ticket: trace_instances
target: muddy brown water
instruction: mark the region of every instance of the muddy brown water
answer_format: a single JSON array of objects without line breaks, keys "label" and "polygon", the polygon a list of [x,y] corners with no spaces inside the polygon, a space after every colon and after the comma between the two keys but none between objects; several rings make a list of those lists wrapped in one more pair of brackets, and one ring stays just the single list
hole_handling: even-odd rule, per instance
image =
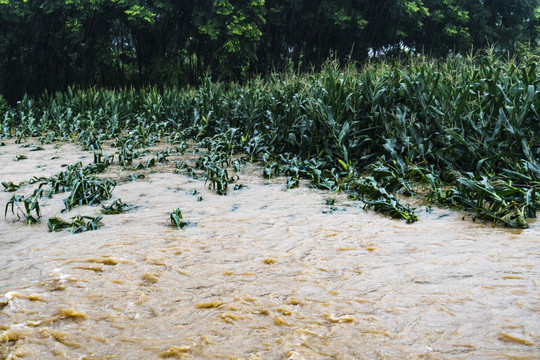
[{"label": "muddy brown water", "polygon": [[[29,226],[9,213],[3,217],[4,207],[14,193],[0,192],[0,359],[153,359],[168,358],[205,359],[540,359],[540,224],[532,221],[526,230],[510,230],[462,219],[463,214],[435,208],[430,213],[419,207],[420,222],[409,225],[362,209],[362,204],[348,201],[345,195],[331,194],[305,187],[285,191],[284,179],[263,180],[259,169],[247,164],[239,175],[243,188],[221,197],[205,187],[204,181],[173,173],[173,155],[170,162],[146,173],[145,179],[120,182],[106,205],[119,198],[133,208],[125,214],[104,215],[102,229],[73,235],[67,231],[52,233],[47,230],[47,219],[55,215],[66,220],[77,214],[100,215],[100,206],[76,207],[67,214],[61,213],[64,194],[58,194],[44,203],[41,223]],[[63,169],[61,165],[92,161],[92,155],[71,144],[43,145],[44,150],[32,152],[8,139],[0,149],[0,181],[26,182],[33,176],[51,176]],[[171,227],[167,213],[178,207],[190,225],[181,230]],[[104,176],[123,178],[130,173],[111,168]],[[29,195],[36,186],[27,184],[17,192]],[[324,204],[329,196],[337,199],[333,208]],[[28,158],[14,161],[22,153]]]}]

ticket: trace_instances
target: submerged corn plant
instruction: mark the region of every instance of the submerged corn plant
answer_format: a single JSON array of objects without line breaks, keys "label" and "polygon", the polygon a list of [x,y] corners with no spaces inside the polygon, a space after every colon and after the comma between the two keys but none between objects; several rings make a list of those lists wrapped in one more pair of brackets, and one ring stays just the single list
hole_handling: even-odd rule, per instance
[{"label": "submerged corn plant", "polygon": [[206,177],[205,183],[209,183],[209,187],[215,190],[217,194],[226,196],[228,185],[235,180],[228,175],[226,156],[222,153],[211,153],[197,159],[196,168],[203,170]]},{"label": "submerged corn plant", "polygon": [[403,206],[395,196],[387,191],[384,186],[379,185],[375,179],[371,177],[365,177],[352,180],[349,185],[352,194],[349,196],[353,199],[358,199],[364,202],[366,208],[372,208],[376,211],[389,214],[391,217],[404,219],[407,223],[418,221],[418,217],[410,207]]},{"label": "submerged corn plant", "polygon": [[101,210],[103,214],[118,214],[126,212],[130,207],[130,205],[124,203],[121,199],[117,199],[110,205],[106,206],[102,206]]},{"label": "submerged corn plant", "polygon": [[1,183],[4,188],[4,191],[9,192],[14,192],[18,190],[24,183],[14,184],[14,183],[10,181],[9,183],[7,182],[3,182]]},{"label": "submerged corn plant", "polygon": [[[208,185],[222,195],[234,179],[229,175],[235,159],[262,163],[264,177],[285,176],[289,188],[306,180],[316,187],[331,191],[347,191],[373,209],[411,222],[416,220],[413,210],[401,204],[401,195],[420,197],[433,204],[449,206],[479,219],[507,226],[524,227],[528,218],[534,217],[540,206],[540,67],[534,59],[500,60],[489,51],[475,56],[453,55],[437,61],[421,57],[402,62],[381,62],[343,68],[330,64],[320,71],[307,74],[273,74],[264,80],[255,79],[243,84],[214,83],[206,78],[199,88],[158,90],[154,88],[114,90],[98,89],[76,90],[44,95],[37,101],[26,96],[14,107],[3,106],[0,115],[0,137],[13,138],[20,144],[35,135],[44,143],[54,141],[77,141],[96,156],[93,165],[75,167],[46,181],[52,193],[71,191],[91,173],[97,173],[116,160],[120,166],[130,166],[164,136],[176,149],[177,155],[185,153],[188,142],[194,141],[204,151],[194,168],[182,160],[176,171],[197,177],[204,176]],[[134,168],[146,169],[173,157],[167,149]],[[103,148],[109,144],[116,148],[115,157],[106,158]],[[74,204],[87,201],[73,198]]]},{"label": "submerged corn plant", "polygon": [[116,185],[116,182],[109,179],[103,180],[92,178],[83,177],[85,178],[76,179],[71,185],[71,193],[64,201],[65,211],[69,211],[74,207],[80,205],[96,205],[100,203],[104,200],[108,200],[112,195],[112,191]]},{"label": "submerged corn plant", "polygon": [[96,230],[102,225],[100,221],[103,217],[100,215],[96,217],[86,216],[82,216],[78,215],[72,218],[71,228],[71,232],[74,234],[86,231],[91,231]]},{"label": "submerged corn plant", "polygon": [[[11,210],[12,214],[17,216],[18,220],[23,216],[29,225],[33,224],[38,222],[41,215],[40,203],[39,202],[43,196],[43,191],[41,188],[37,188],[31,196],[13,195],[6,205],[5,210],[5,218],[7,215],[8,210],[11,205]],[[15,205],[18,208],[15,212]]]},{"label": "submerged corn plant", "polygon": [[56,217],[50,217],[48,221],[48,227],[50,232],[57,232],[67,228],[71,228],[71,223],[62,220]]},{"label": "submerged corn plant", "polygon": [[87,231],[92,231],[97,229],[102,226],[101,219],[102,221],[102,216],[93,217],[88,216],[77,215],[71,218],[71,222],[67,222],[56,217],[53,217],[48,220],[48,225],[49,231],[53,232],[57,232],[66,229],[70,229],[71,233],[75,234]]},{"label": "submerged corn plant", "polygon": [[86,166],[84,170],[85,173],[90,174],[101,173],[109,166],[113,163],[114,159],[114,155],[112,156],[103,153],[102,150],[94,150],[93,153],[94,158],[93,162]]},{"label": "submerged corn plant", "polygon": [[169,217],[171,222],[171,225],[177,227],[177,229],[181,229],[189,224],[187,222],[183,220],[183,218],[180,208],[179,210],[178,208],[171,212]]}]

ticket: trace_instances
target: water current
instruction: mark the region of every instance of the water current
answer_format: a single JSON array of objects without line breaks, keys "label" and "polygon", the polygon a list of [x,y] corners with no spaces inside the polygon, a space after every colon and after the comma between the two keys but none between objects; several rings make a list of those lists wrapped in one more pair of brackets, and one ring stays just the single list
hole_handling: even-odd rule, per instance
[{"label": "water current", "polygon": [[[417,204],[420,221],[411,225],[362,209],[362,203],[349,201],[345,194],[332,194],[302,186],[287,191],[284,179],[265,180],[255,165],[245,165],[239,175],[240,190],[229,189],[227,197],[218,195],[201,180],[174,173],[174,155],[169,162],[144,171],[146,177],[132,181],[123,181],[130,173],[111,166],[102,176],[120,180],[107,204],[118,198],[132,207],[124,214],[104,215],[102,228],[78,234],[47,231],[47,219],[54,216],[68,220],[77,214],[97,216],[101,206],[81,206],[62,214],[64,193],[43,201],[41,223],[29,226],[10,212],[0,218],[0,359],[422,359],[540,359],[540,221],[529,221],[530,229],[511,230],[462,219],[464,214]],[[0,182],[27,182],[17,192],[30,195],[36,186],[27,183],[34,176],[54,176],[67,164],[92,162],[92,154],[68,143],[43,145],[43,150],[33,152],[9,139],[0,149]],[[179,230],[170,226],[169,213],[178,207],[189,225]],[[14,193],[0,191],[1,212]],[[328,197],[336,199],[334,205],[325,205]]]}]

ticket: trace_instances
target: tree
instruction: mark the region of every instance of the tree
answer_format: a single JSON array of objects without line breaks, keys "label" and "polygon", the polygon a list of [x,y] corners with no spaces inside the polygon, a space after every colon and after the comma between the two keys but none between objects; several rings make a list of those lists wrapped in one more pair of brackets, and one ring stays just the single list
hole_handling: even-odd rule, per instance
[{"label": "tree", "polygon": [[429,10],[430,15],[426,20],[422,33],[417,42],[422,51],[437,56],[443,56],[447,55],[449,51],[456,52],[466,52],[470,50],[473,44],[473,39],[470,32],[471,18],[470,13],[473,12],[479,16],[480,9],[468,10],[466,6],[472,2],[468,0],[426,0],[425,5]]},{"label": "tree", "polygon": [[38,95],[44,90],[61,90],[69,86],[131,86],[195,84],[210,71],[215,79],[242,80],[256,73],[261,74],[288,69],[304,70],[320,66],[331,58],[344,63],[351,59],[362,63],[371,55],[405,51],[444,56],[450,52],[467,52],[472,48],[480,49],[491,43],[499,51],[512,53],[523,46],[533,48],[538,45],[540,30],[540,0],[212,0],[0,0],[0,93],[12,103],[26,94]]},{"label": "tree", "polygon": [[487,28],[489,33],[485,35],[489,38],[491,43],[496,43],[500,49],[514,53],[519,43],[527,43],[531,45],[535,44],[539,39],[538,27],[540,24],[540,0],[485,0],[483,2],[487,11]]},{"label": "tree", "polygon": [[200,23],[198,27],[202,40],[208,50],[203,54],[212,70],[223,77],[239,79],[244,78],[257,60],[257,51],[262,35],[261,27],[265,24],[266,9],[264,5],[264,0],[247,0],[235,1],[234,5],[228,0],[215,0],[208,11],[201,11],[199,15]]}]

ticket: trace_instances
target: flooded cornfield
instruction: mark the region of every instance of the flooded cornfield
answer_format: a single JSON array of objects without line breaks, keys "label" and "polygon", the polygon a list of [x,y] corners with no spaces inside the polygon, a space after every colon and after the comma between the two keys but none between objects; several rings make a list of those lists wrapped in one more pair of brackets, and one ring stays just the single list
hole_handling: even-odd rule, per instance
[{"label": "flooded cornfield", "polygon": [[[113,195],[104,205],[120,198],[128,207],[122,214],[103,215],[101,206],[83,205],[63,213],[65,194],[57,194],[41,202],[41,220],[32,225],[6,207],[14,193],[0,191],[0,205],[7,215],[0,220],[0,359],[357,359],[539,359],[540,351],[540,223],[533,219],[527,229],[507,229],[480,221],[462,220],[464,213],[428,206],[413,198],[420,221],[410,224],[365,210],[361,202],[349,200],[346,195],[313,189],[302,182],[298,188],[287,189],[285,178],[263,179],[259,166],[247,163],[238,171],[235,189],[231,183],[227,196],[218,195],[203,179],[174,172],[174,159],[185,161],[190,155],[171,155],[168,161],[130,173],[118,166],[110,166],[98,177],[117,181]],[[92,153],[68,142],[39,145],[31,139],[21,145],[10,139],[0,149],[0,182],[24,183],[16,192],[28,195],[37,187],[28,182],[34,177],[49,177],[79,161],[86,165],[92,162]],[[72,234],[69,229],[50,233],[46,221],[54,216],[67,222],[74,216],[102,217],[99,230]],[[186,224],[181,230],[171,225],[170,212],[179,208]]]}]

